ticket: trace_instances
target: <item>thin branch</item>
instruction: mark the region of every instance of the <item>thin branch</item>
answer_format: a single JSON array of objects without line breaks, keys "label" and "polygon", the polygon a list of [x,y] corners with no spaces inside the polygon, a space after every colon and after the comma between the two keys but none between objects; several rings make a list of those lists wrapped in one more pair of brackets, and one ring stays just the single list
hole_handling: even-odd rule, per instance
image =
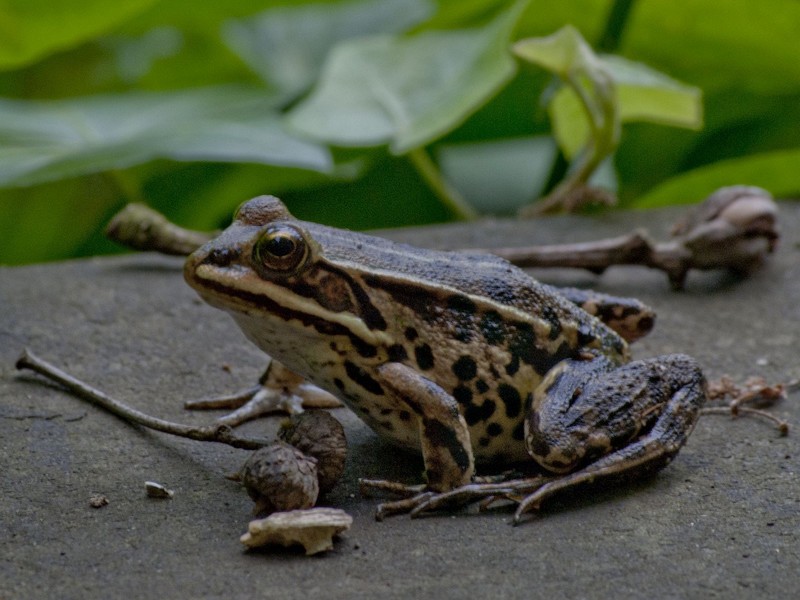
[{"label": "thin branch", "polygon": [[198,441],[223,443],[238,448],[253,450],[268,445],[270,441],[237,436],[229,426],[217,424],[202,426],[193,426],[171,422],[151,416],[132,408],[83,382],[38,357],[26,349],[16,363],[17,370],[29,369],[61,385],[78,397],[99,407],[130,423],[134,423],[161,432]]},{"label": "thin branch", "polygon": [[[584,243],[483,249],[484,252],[496,254],[521,267],[564,267],[581,268],[599,274],[612,265],[641,265],[665,271],[674,289],[682,289],[689,269],[727,269],[740,273],[748,273],[761,263],[767,254],[774,250],[779,236],[776,223],[778,207],[766,191],[749,186],[733,186],[719,189],[683,217],[673,228],[675,239],[655,244],[643,231],[636,230],[626,235]],[[142,250],[151,250],[180,255],[189,254],[214,235],[180,228],[155,211],[142,204],[128,207],[115,216],[108,228],[108,235],[117,242]]]}]

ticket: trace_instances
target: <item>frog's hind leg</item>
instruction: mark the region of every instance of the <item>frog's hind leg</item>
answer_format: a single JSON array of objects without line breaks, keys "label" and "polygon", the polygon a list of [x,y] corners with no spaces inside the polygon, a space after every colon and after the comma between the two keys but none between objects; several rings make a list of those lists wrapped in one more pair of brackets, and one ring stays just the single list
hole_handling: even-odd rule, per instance
[{"label": "frog's hind leg", "polygon": [[257,385],[227,396],[185,402],[185,408],[193,410],[236,409],[216,421],[220,424],[235,427],[245,422],[276,412],[295,413],[302,412],[304,408],[332,408],[341,407],[342,403],[329,393],[309,383],[301,376],[288,369],[278,362],[273,360],[269,364]]},{"label": "frog's hind leg", "polygon": [[553,369],[536,391],[531,413],[526,424],[525,440],[529,451],[541,466],[551,472],[564,474],[559,478],[546,483],[520,502],[515,518],[539,506],[545,499],[561,491],[606,478],[632,479],[665,467],[684,444],[695,424],[706,396],[705,380],[697,362],[689,356],[676,354],[638,361],[617,368],[607,359],[599,357],[589,361],[565,361]]}]

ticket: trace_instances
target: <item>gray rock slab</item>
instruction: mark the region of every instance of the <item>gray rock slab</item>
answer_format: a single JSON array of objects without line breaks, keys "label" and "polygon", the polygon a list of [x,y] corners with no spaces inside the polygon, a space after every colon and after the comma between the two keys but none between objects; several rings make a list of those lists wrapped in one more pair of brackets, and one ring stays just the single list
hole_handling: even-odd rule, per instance
[{"label": "gray rock slab", "polygon": [[[789,437],[781,437],[764,421],[716,416],[703,417],[686,447],[669,467],[650,480],[556,500],[529,522],[513,528],[508,510],[374,521],[375,500],[358,495],[357,477],[382,477],[416,481],[421,475],[421,461],[382,442],[346,409],[334,411],[345,425],[350,445],[346,475],[327,502],[354,515],[353,527],[326,556],[310,558],[283,549],[245,553],[238,537],[245,531],[252,505],[242,488],[224,477],[240,467],[247,453],[216,444],[194,442],[136,428],[28,374],[18,374],[13,365],[23,346],[146,413],[185,423],[206,423],[213,415],[184,411],[181,400],[229,392],[252,384],[265,363],[262,353],[247,343],[229,317],[201,303],[182,281],[180,261],[151,255],[133,255],[0,270],[0,598],[350,598],[354,597],[417,598],[715,598],[790,597],[800,589],[800,393],[794,393],[772,411],[795,426]],[[709,377],[761,375],[780,382],[800,377],[800,272],[797,245],[800,240],[800,207],[788,204],[780,208],[784,237],[777,253],[751,278],[743,281],[722,273],[691,274],[686,292],[671,292],[663,275],[643,268],[615,268],[598,277],[575,271],[537,272],[542,279],[640,297],[660,312],[656,331],[635,346],[636,357],[683,351],[698,357]],[[591,239],[645,226],[659,238],[676,212],[614,213],[601,219],[557,218],[528,223],[505,221],[389,232],[392,237],[428,246],[488,246]],[[143,487],[146,480],[158,481],[176,492],[170,501],[147,498]],[[279,417],[246,425],[249,434],[272,435]],[[93,509],[88,502],[95,493],[108,497],[108,506]]]}]

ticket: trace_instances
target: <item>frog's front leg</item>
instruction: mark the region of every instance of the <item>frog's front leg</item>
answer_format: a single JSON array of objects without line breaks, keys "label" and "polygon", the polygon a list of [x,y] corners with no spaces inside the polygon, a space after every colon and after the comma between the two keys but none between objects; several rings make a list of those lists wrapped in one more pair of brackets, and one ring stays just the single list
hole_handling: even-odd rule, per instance
[{"label": "frog's front leg", "polygon": [[185,402],[185,408],[194,410],[225,409],[236,409],[230,413],[218,419],[219,423],[233,427],[268,414],[279,412],[295,413],[300,412],[305,408],[334,408],[342,406],[341,402],[329,393],[309,383],[300,375],[290,370],[277,361],[271,360],[257,385],[228,396]]},{"label": "frog's front leg", "polygon": [[377,380],[386,394],[390,395],[394,402],[411,411],[418,419],[421,447],[428,489],[437,492],[448,491],[469,482],[474,474],[474,462],[468,427],[454,398],[442,388],[413,369],[400,363],[387,363],[377,368]]},{"label": "frog's front leg", "polygon": [[706,396],[705,380],[697,362],[689,356],[677,354],[637,361],[618,367],[605,358],[598,357],[588,361],[570,360],[562,362],[550,372],[535,393],[531,412],[526,423],[525,440],[529,452],[543,468],[563,476],[545,484],[521,502],[517,512],[517,518],[557,492],[608,477],[631,479],[665,467],[681,448],[694,427]]}]

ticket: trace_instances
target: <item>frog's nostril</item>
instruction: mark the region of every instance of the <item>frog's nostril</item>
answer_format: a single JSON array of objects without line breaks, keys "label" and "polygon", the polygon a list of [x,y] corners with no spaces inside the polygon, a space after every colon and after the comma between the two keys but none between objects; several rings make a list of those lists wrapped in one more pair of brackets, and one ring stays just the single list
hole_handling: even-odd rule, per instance
[{"label": "frog's nostril", "polygon": [[227,266],[237,259],[239,253],[237,250],[229,248],[213,248],[207,254],[203,262],[221,267]]}]

